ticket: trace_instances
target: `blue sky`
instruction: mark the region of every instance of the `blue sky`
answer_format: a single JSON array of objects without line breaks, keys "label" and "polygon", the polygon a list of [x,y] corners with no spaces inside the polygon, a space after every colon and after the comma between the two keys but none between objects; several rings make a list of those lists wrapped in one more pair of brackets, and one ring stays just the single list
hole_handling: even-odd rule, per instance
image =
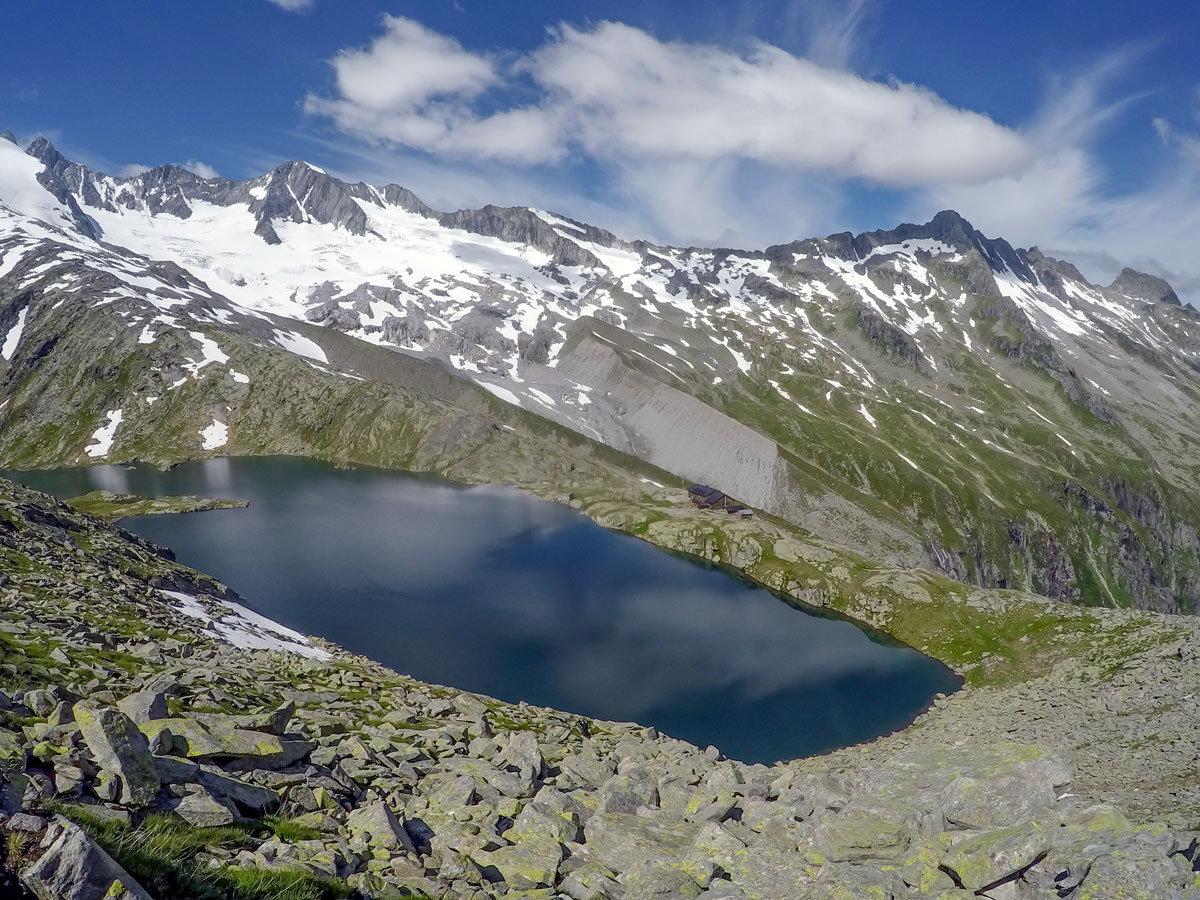
[{"label": "blue sky", "polygon": [[495,203],[541,205],[637,238],[753,246],[836,231],[887,227],[953,206],[986,232],[1071,257],[1096,279],[1111,277],[1119,261],[1165,274],[1191,299],[1200,294],[1200,146],[1200,10],[1178,3],[1079,3],[933,4],[902,0],[700,2],[603,0],[585,3],[514,0],[208,0],[199,3],[8,3],[0,7],[0,32],[8,37],[0,75],[0,124],[24,139],[44,132],[70,156],[113,173],[170,162],[233,178],[255,175],[288,158],[306,158],[346,178],[402,183],[441,209]]}]

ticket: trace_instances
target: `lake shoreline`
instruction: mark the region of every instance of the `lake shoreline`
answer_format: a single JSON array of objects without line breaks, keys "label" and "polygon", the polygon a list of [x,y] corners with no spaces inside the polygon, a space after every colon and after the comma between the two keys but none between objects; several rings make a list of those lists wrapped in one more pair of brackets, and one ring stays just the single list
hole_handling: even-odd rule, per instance
[{"label": "lake shoreline", "polygon": [[[1074,789],[1084,801],[1113,804],[1127,811],[1135,822],[1156,822],[1166,815],[1175,825],[1200,825],[1200,793],[1190,772],[1190,759],[1200,752],[1200,734],[1152,695],[1175,696],[1187,675],[1174,670],[1192,665],[1176,648],[1200,641],[1200,623],[1195,618],[1137,611],[1072,607],[1028,594],[972,588],[928,572],[875,565],[764,515],[751,524],[702,515],[669,498],[673,489],[641,480],[574,490],[582,513],[606,528],[631,534],[658,547],[725,564],[782,593],[816,588],[828,608],[878,629],[948,665],[966,679],[961,689],[919,715],[908,727],[884,737],[792,763],[803,769],[824,765],[874,766],[910,744],[952,744],[970,734],[972,742],[990,740],[1045,748],[1067,762],[1077,771]],[[563,501],[567,495],[560,484],[524,483],[514,487],[540,499]],[[1153,672],[1144,691],[1131,693],[1118,676],[1128,669]],[[1172,752],[1147,761],[1143,748],[1170,747]],[[1029,712],[1040,704],[1061,711],[1056,718]],[[746,548],[750,540],[759,545],[759,555]]]},{"label": "lake shoreline", "polygon": [[68,498],[87,486],[125,495],[231,495],[250,499],[250,508],[198,517],[123,518],[121,526],[174,551],[183,563],[221,578],[264,615],[431,682],[610,720],[637,721],[701,745],[714,744],[733,757],[769,762],[824,752],[903,729],[940,694],[952,693],[962,682],[948,668],[874,629],[865,629],[835,610],[803,605],[727,567],[661,549],[598,525],[580,512],[509,487],[472,486],[378,468],[335,469],[316,461],[279,457],[198,461],[165,472],[148,468],[94,467],[22,474],[20,479]]}]

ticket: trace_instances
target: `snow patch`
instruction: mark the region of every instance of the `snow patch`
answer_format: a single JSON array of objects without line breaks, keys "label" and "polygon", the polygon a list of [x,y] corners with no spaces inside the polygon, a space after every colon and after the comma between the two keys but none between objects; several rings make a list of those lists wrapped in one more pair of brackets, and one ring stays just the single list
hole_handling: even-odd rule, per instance
[{"label": "snow patch", "polygon": [[234,602],[210,599],[214,605],[222,607],[224,611],[211,610],[196,597],[178,591],[162,590],[162,594],[175,601],[175,608],[183,615],[210,624],[220,640],[242,649],[279,651],[321,660],[331,659],[331,653],[313,645],[310,638]]},{"label": "snow patch", "polygon": [[183,368],[189,371],[194,375],[198,375],[201,369],[212,363],[224,364],[229,361],[229,356],[222,351],[217,343],[200,332],[192,331],[188,335],[200,344],[201,352],[201,358],[182,365]]},{"label": "snow patch", "polygon": [[320,362],[328,364],[329,360],[324,352],[318,344],[310,339],[298,333],[280,330],[275,330],[274,336],[276,343],[282,348],[294,354]]},{"label": "snow patch", "polygon": [[200,434],[203,439],[202,449],[207,450],[214,450],[226,445],[228,438],[228,429],[227,425],[215,419],[210,425],[200,431]]},{"label": "snow patch", "polygon": [[521,405],[519,398],[512,392],[507,389],[500,386],[486,382],[478,382],[480,386],[502,400],[513,405],[520,407]]},{"label": "snow patch", "polygon": [[3,343],[0,347],[0,355],[6,360],[12,359],[18,347],[26,323],[28,307],[24,307],[19,313],[17,321],[4,337]]},{"label": "snow patch", "polygon": [[92,435],[92,439],[95,443],[86,447],[85,451],[91,458],[102,458],[107,456],[114,441],[116,431],[123,419],[123,413],[121,409],[107,411],[107,420],[106,424],[95,430]]}]

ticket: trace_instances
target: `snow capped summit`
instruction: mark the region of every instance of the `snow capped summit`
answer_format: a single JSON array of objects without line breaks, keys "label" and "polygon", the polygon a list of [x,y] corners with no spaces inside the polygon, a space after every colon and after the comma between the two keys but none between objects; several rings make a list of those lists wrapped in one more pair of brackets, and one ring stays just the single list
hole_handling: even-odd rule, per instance
[{"label": "snow capped summit", "polygon": [[[1163,280],[1126,269],[1109,287],[1090,284],[1072,264],[983,235],[956,211],[941,211],[931,221],[855,235],[847,232],[754,250],[669,247],[631,240],[543,209],[490,207],[436,212],[404,187],[347,183],[301,160],[247,180],[204,178],[178,166],[163,166],[129,177],[111,177],[70,161],[41,138],[26,150],[0,140],[0,293],[16,298],[0,309],[0,330],[23,335],[8,365],[18,366],[49,305],[73,299],[120,313],[146,353],[177,339],[183,355],[172,371],[180,384],[232,372],[219,332],[292,353],[323,374],[350,379],[375,377],[352,363],[363,343],[450,370],[509,403],[688,478],[718,484],[741,499],[857,545],[889,546],[896,562],[950,564],[941,544],[951,524],[927,499],[937,494],[959,523],[975,522],[980,504],[1020,517],[1038,498],[1016,498],[1006,485],[1038,477],[1056,484],[1080,479],[1087,468],[1137,465],[1182,485],[1196,479],[1187,450],[1200,436],[1200,320]],[[117,443],[171,385],[137,403],[113,397],[104,408],[124,411]],[[235,443],[238,423],[227,398],[206,412],[196,435],[218,421]],[[227,382],[243,392],[255,383],[239,370]],[[863,507],[860,496],[886,497],[881,508]],[[987,582],[986,571],[952,573]]]}]

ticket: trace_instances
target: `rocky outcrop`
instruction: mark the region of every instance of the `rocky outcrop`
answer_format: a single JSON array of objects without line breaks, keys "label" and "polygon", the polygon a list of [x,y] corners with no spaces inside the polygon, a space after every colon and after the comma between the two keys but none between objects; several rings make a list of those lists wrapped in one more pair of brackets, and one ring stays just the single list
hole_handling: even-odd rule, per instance
[{"label": "rocky outcrop", "polygon": [[[21,875],[21,881],[41,900],[152,900],[149,894],[79,827],[64,819],[46,825],[45,831],[38,835],[46,850]],[[31,826],[35,827],[41,823],[20,822],[16,834],[28,834]],[[8,825],[10,835],[15,832],[11,820]]]},{"label": "rocky outcrop", "polygon": [[1166,303],[1178,306],[1182,305],[1178,295],[1167,281],[1160,277],[1137,271],[1126,266],[1108,287],[1108,291],[1152,303]]},{"label": "rocky outcrop", "polygon": [[570,233],[578,233],[578,240],[564,237],[557,228],[529,209],[523,208],[503,208],[490,205],[482,208],[441,214],[436,218],[442,225],[519,244],[530,245],[550,255],[552,262],[558,265],[604,268],[604,264],[595,254],[581,245],[579,241],[599,243],[604,246],[612,246],[619,242],[611,233],[589,226],[568,223],[565,229]]},{"label": "rocky outcrop", "polygon": [[136,808],[144,807],[153,800],[159,786],[159,778],[146,736],[139,731],[133,720],[118,709],[102,708],[81,700],[72,709],[74,720],[79,726],[80,735],[102,773],[106,772],[120,779],[120,798],[126,805]]},{"label": "rocky outcrop", "polygon": [[860,304],[856,312],[856,320],[866,336],[887,351],[898,356],[907,364],[917,369],[925,357],[918,346],[908,335],[866,306]]}]

